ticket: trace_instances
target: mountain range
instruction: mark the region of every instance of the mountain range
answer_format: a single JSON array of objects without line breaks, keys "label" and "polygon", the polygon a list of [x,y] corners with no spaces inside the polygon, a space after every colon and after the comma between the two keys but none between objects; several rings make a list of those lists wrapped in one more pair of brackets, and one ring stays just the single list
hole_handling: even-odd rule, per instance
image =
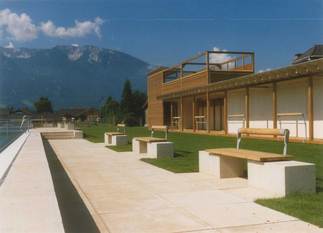
[{"label": "mountain range", "polygon": [[46,96],[51,100],[55,109],[70,107],[98,107],[105,101],[106,97],[110,95],[119,100],[122,90],[123,84],[126,79],[130,80],[134,89],[146,91],[146,77],[151,65],[137,58],[122,52],[110,49],[100,48],[93,46],[82,46],[72,45],[70,46],[57,46],[49,49],[11,48],[4,48],[0,47],[0,106],[8,106],[19,107],[24,106],[31,107],[34,101],[41,96]]}]

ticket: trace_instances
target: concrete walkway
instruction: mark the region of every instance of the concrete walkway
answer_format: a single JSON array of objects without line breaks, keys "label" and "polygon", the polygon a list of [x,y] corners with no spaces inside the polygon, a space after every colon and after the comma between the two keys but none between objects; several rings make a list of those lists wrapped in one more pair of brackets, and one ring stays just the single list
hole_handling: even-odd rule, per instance
[{"label": "concrete walkway", "polygon": [[0,232],[7,233],[63,233],[64,229],[54,189],[52,180],[47,161],[41,137],[38,132],[32,131],[13,164],[6,178],[0,187]]},{"label": "concrete walkway", "polygon": [[175,174],[140,161],[137,156],[130,152],[118,153],[105,148],[101,143],[95,144],[82,139],[74,139],[72,140],[50,140],[51,144],[63,165],[90,211],[98,226],[102,232],[123,233],[152,233],[189,232],[208,233],[243,232],[247,233],[258,232],[282,233],[286,232],[300,233],[323,232],[323,230],[289,216],[254,203],[253,199],[266,194],[265,192],[247,187],[244,179],[229,179],[225,181],[216,181],[214,177],[197,173],[187,174]]}]

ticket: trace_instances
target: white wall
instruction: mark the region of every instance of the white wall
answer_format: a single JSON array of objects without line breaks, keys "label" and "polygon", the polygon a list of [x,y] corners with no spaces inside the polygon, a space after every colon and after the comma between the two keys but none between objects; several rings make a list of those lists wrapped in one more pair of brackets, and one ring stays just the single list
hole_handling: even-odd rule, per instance
[{"label": "white wall", "polygon": [[[303,113],[305,118],[305,125],[303,118],[294,116],[286,117],[278,117],[277,127],[289,129],[292,137],[304,137],[309,135],[307,112],[307,78],[302,79],[287,81],[277,83],[277,113]],[[273,128],[272,115],[272,88],[250,88],[250,128]],[[323,77],[318,77],[313,79],[314,105],[314,139],[323,139]],[[228,115],[244,114],[244,107],[245,89],[238,89],[240,90],[228,91]],[[238,129],[244,126],[244,121],[240,118],[228,118],[228,132],[232,134],[236,133]]]},{"label": "white wall", "polygon": [[229,117],[231,115],[244,114],[244,103],[245,93],[245,89],[241,89],[237,90],[229,91],[227,97],[228,99],[228,133],[235,134],[236,134],[239,128],[244,127],[244,119],[235,117]]},{"label": "white wall", "polygon": [[272,113],[272,85],[267,85],[268,88],[250,88],[249,92],[250,104],[249,114],[250,114],[249,118],[250,118],[249,124],[250,128],[273,128]]},{"label": "white wall", "polygon": [[305,125],[302,117],[280,117],[277,124],[278,128],[285,128],[290,130],[290,135],[293,137],[305,137],[305,135],[308,135],[307,107],[307,79],[299,79],[301,80],[296,80],[280,82],[277,85],[277,113],[304,113],[306,125],[307,125],[307,133],[305,130]]},{"label": "white wall", "polygon": [[313,88],[314,110],[314,138],[321,139],[323,139],[323,77],[313,78]]}]

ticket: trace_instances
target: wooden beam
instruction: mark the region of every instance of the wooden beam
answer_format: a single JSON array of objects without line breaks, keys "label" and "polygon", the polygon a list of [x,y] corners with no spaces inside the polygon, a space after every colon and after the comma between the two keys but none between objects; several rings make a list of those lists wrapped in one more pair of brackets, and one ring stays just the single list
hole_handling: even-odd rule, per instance
[{"label": "wooden beam", "polygon": [[181,125],[181,131],[185,130],[184,129],[184,121],[183,106],[183,96],[181,96],[180,99],[180,104],[181,118],[180,117]]},{"label": "wooden beam", "polygon": [[204,65],[207,63],[203,62],[188,62],[184,63],[181,64],[185,65]]},{"label": "wooden beam", "polygon": [[209,52],[207,51],[205,52],[206,60],[206,69],[209,73]]},{"label": "wooden beam", "polygon": [[223,122],[224,130],[225,134],[228,134],[228,99],[227,95],[228,97],[227,91],[225,91],[224,99],[224,103],[223,116],[224,114],[223,118]]},{"label": "wooden beam", "polygon": [[253,67],[252,71],[255,72],[255,56],[254,52],[251,56],[252,62],[252,69]]},{"label": "wooden beam", "polygon": [[273,83],[272,96],[272,114],[273,128],[277,129],[277,83],[275,82]]},{"label": "wooden beam", "polygon": [[209,134],[210,130],[210,102],[209,97],[209,93],[207,90],[206,97],[206,113],[207,117],[206,115],[207,119],[207,131]]},{"label": "wooden beam", "polygon": [[249,120],[250,108],[249,110],[250,104],[249,89],[249,88],[248,86],[245,90],[245,114],[244,112],[245,116],[245,127],[248,128],[249,128],[249,122],[250,118]]},{"label": "wooden beam", "polygon": [[313,98],[313,78],[311,77],[308,78],[307,93],[307,111],[309,130],[309,136],[308,140],[312,141],[314,138],[314,115]]},{"label": "wooden beam", "polygon": [[193,128],[194,133],[196,131],[195,118],[195,104],[196,106],[195,100],[195,96],[193,96],[192,109],[192,114]]}]

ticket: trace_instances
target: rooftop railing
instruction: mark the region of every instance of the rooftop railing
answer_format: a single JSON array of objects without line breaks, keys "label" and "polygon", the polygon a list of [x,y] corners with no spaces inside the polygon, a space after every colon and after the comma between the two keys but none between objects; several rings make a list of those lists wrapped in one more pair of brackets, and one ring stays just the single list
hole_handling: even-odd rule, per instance
[{"label": "rooftop railing", "polygon": [[170,68],[164,71],[164,83],[169,82],[177,79],[182,78],[195,73],[203,71],[212,72],[220,72],[253,73],[255,68],[254,63],[254,52],[246,52],[224,51],[206,51],[186,60],[181,63]]}]

